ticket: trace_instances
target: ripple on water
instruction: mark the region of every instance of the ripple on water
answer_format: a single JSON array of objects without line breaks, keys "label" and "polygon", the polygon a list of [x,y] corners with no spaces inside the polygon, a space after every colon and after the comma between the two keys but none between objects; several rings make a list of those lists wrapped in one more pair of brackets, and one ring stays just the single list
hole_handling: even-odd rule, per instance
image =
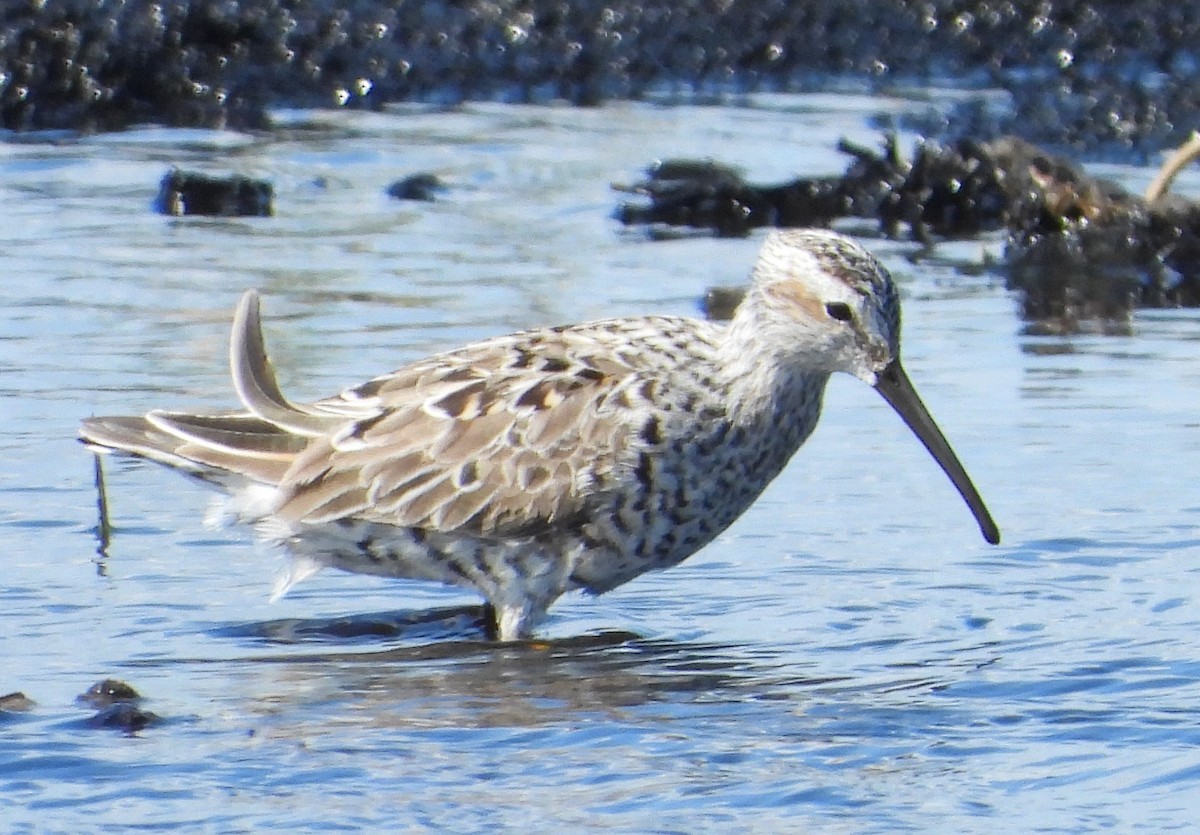
[{"label": "ripple on water", "polygon": [[[551,613],[544,641],[498,648],[480,641],[478,601],[420,585],[320,574],[274,605],[267,600],[279,559],[241,530],[210,530],[204,489],[151,467],[109,462],[112,541],[99,549],[92,461],[72,440],[80,417],[172,406],[231,406],[225,348],[231,306],[248,285],[264,290],[267,334],[285,389],[298,399],[323,396],[433,350],[524,326],[641,312],[694,313],[706,287],[743,281],[759,239],[655,242],[616,232],[609,182],[630,181],[655,157],[719,157],[761,182],[840,171],[835,139],[876,144],[870,113],[894,113],[900,99],[771,97],[766,107],[704,108],[616,105],[590,110],[488,107],[333,115],[322,129],[236,136],[133,132],[103,141],[23,144],[0,160],[8,222],[0,230],[0,257],[11,280],[0,283],[0,383],[5,467],[0,468],[0,693],[22,690],[35,703],[25,712],[0,712],[0,830],[125,831],[131,827],[209,831],[389,830],[908,831],[939,823],[948,831],[1164,830],[1191,826],[1200,767],[1197,530],[1196,311],[1157,311],[1138,317],[1132,338],[1021,336],[1009,298],[992,278],[963,278],[960,265],[984,258],[998,242],[952,245],[942,257],[911,261],[911,244],[866,239],[896,273],[904,294],[909,372],[995,510],[1007,540],[986,548],[941,475],[874,393],[852,379],[831,383],[823,425],[760,504],[694,560],[600,598],[570,597]],[[170,162],[270,178],[276,187],[278,216],[251,222],[169,220],[148,209]],[[133,733],[91,726],[75,695],[107,676],[128,680],[163,721]],[[385,197],[386,184],[425,170],[452,185],[436,202],[413,207]],[[1144,183],[1147,170],[1115,168],[1115,178]]]}]

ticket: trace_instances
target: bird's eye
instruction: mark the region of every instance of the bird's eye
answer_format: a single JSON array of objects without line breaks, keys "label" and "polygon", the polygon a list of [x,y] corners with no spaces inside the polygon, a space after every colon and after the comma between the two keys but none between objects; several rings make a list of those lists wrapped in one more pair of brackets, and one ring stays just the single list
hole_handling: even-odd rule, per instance
[{"label": "bird's eye", "polygon": [[833,319],[844,322],[850,321],[853,317],[853,312],[848,304],[839,302],[829,302],[825,307],[827,314]]}]

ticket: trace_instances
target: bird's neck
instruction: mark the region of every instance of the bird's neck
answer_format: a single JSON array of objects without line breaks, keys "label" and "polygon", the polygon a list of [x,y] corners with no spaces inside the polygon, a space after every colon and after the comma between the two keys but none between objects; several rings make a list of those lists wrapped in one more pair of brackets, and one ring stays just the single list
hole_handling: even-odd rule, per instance
[{"label": "bird's neck", "polygon": [[752,292],[738,310],[724,333],[718,352],[733,421],[744,426],[759,426],[796,435],[795,444],[802,443],[815,426],[829,373],[807,368],[803,353],[782,333],[772,328],[753,307],[756,301]]}]

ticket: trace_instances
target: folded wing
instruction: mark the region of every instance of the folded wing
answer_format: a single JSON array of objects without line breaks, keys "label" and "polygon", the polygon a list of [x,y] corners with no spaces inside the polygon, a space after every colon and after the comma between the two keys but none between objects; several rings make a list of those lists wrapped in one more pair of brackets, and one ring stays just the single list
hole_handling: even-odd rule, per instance
[{"label": "folded wing", "polygon": [[[589,351],[586,336],[570,331],[534,331],[491,340],[423,361],[341,395],[345,403],[375,403],[375,413],[344,423],[337,431],[312,441],[281,480],[285,493],[278,515],[295,522],[324,522],[352,516],[401,526],[493,536],[529,535],[561,519],[583,512],[585,501],[621,475],[632,409],[627,390],[636,379],[629,367]],[[325,400],[317,408],[337,408]]]},{"label": "folded wing", "polygon": [[230,342],[230,365],[234,386],[246,411],[205,414],[153,411],[141,417],[99,417],[84,421],[80,434],[86,443],[141,456],[226,485],[238,478],[280,487],[275,514],[290,523],[317,524],[355,517],[407,527],[498,537],[530,534],[584,510],[586,500],[627,473],[630,426],[636,426],[635,370],[596,341],[602,334],[578,328],[537,330],[489,340],[426,359],[330,398],[310,404],[293,404],[281,392],[263,342],[258,294],[250,290],[238,305]]}]

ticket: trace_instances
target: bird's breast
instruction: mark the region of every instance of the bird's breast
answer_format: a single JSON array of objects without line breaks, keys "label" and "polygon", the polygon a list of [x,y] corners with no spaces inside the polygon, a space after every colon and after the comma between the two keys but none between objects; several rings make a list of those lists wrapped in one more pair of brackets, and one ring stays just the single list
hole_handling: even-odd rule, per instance
[{"label": "bird's breast", "polygon": [[716,401],[691,408],[668,408],[649,414],[636,434],[637,442],[631,446],[628,472],[599,502],[583,527],[584,555],[575,574],[581,585],[603,592],[641,573],[674,565],[699,550],[741,516],[780,472],[815,427],[819,414],[822,385],[802,387],[795,397],[782,398],[770,408],[749,416],[735,413]]}]

